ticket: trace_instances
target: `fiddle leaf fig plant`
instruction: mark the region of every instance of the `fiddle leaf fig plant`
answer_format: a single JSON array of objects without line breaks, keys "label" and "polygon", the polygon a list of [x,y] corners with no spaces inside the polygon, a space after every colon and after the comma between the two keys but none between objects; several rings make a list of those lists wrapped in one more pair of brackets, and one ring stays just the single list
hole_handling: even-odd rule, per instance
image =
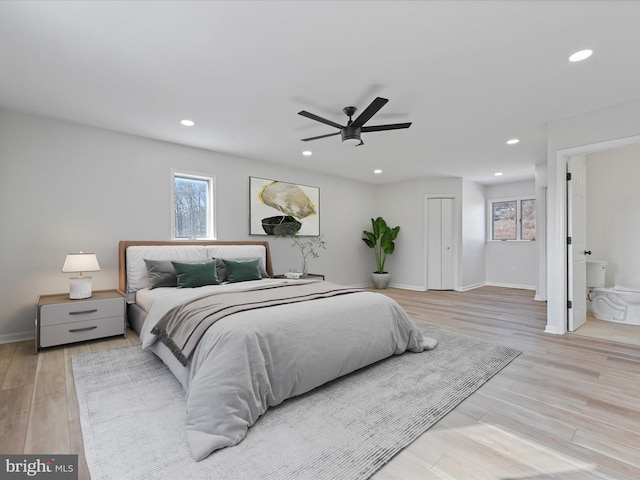
[{"label": "fiddle leaf fig plant", "polygon": [[396,248],[394,242],[400,230],[399,226],[391,228],[381,216],[375,219],[371,219],[373,231],[363,231],[363,240],[368,247],[373,249],[375,256],[377,269],[375,273],[385,273],[384,269],[387,256],[392,254]]}]

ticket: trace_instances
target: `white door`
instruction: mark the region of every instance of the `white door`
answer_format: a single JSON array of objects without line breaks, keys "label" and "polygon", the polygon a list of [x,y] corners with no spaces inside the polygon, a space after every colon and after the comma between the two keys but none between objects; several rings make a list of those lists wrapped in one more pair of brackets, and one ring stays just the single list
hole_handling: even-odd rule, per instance
[{"label": "white door", "polygon": [[586,257],[587,253],[586,236],[587,213],[586,204],[586,155],[575,155],[568,159],[567,168],[571,178],[567,183],[567,232],[571,241],[568,245],[567,258],[568,276],[567,297],[571,306],[568,310],[568,331],[574,331],[586,322],[586,308],[587,287],[586,276]]},{"label": "white door", "polygon": [[427,204],[427,290],[452,290],[454,286],[454,255],[453,242],[454,238],[453,205],[453,198],[428,198]]}]

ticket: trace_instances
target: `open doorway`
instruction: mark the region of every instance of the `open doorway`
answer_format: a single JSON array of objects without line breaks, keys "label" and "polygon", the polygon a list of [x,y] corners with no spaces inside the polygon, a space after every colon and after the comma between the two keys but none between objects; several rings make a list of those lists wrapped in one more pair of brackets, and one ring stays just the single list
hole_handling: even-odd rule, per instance
[{"label": "open doorway", "polygon": [[[638,178],[638,162],[634,161],[636,170],[626,173],[620,173],[621,167],[611,162],[608,155],[619,155],[626,149],[635,149],[634,159],[640,155],[640,136],[612,141],[578,147],[557,152],[555,170],[556,184],[554,188],[556,196],[554,208],[557,217],[554,225],[564,227],[551,232],[549,238],[549,249],[552,253],[549,264],[549,283],[557,282],[549,298],[548,323],[546,331],[553,333],[564,333],[571,330],[569,323],[571,316],[568,303],[572,298],[572,290],[575,286],[569,267],[572,262],[567,240],[571,233],[572,217],[568,208],[570,188],[565,181],[568,158],[578,155],[588,156],[592,165],[593,175],[588,171],[586,176],[605,183],[599,187],[599,197],[589,201],[590,205],[587,209],[587,224],[591,224],[588,230],[586,251],[592,251],[596,260],[609,260],[613,265],[612,271],[607,273],[607,288],[622,283],[640,286],[640,275],[638,265],[627,265],[630,258],[636,259],[640,266],[640,259],[632,248],[640,239],[640,227],[635,231],[627,226],[635,221],[630,217],[636,217],[640,224],[640,214],[634,206],[623,209],[606,203],[617,196],[624,196],[626,203],[638,205],[632,200],[637,190],[634,185],[625,184],[625,178]],[[577,330],[578,334],[619,341],[628,338],[627,343],[640,342],[640,329],[630,325],[599,320],[594,325],[591,318],[585,326]],[[612,221],[617,215],[621,218],[619,231],[612,230],[611,224],[602,224],[602,218]],[[607,175],[614,172],[620,177]]]}]

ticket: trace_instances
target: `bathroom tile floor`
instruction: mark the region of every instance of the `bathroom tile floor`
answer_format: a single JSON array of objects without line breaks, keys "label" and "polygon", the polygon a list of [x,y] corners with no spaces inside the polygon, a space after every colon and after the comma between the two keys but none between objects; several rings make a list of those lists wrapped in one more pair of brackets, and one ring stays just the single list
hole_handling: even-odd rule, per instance
[{"label": "bathroom tile floor", "polygon": [[634,325],[628,325],[596,319],[592,316],[588,314],[587,322],[573,333],[574,334],[595,338],[640,346],[640,326]]}]

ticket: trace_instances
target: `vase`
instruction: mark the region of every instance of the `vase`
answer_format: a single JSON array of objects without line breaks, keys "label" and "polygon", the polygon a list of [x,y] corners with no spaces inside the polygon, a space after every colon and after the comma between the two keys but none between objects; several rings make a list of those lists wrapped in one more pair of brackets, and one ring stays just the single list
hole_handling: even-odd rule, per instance
[{"label": "vase", "polygon": [[387,288],[390,282],[390,274],[387,272],[377,273],[379,272],[372,272],[372,283],[376,289],[383,289]]}]

